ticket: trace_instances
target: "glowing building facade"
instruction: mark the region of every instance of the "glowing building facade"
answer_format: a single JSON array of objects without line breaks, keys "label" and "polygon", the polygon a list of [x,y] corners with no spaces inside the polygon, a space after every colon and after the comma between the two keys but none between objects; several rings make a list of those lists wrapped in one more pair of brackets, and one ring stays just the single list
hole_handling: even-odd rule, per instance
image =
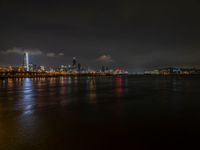
[{"label": "glowing building facade", "polygon": [[23,63],[25,70],[25,71],[29,71],[29,56],[28,52],[26,52],[25,51],[24,56],[23,60],[24,58],[24,63]]}]

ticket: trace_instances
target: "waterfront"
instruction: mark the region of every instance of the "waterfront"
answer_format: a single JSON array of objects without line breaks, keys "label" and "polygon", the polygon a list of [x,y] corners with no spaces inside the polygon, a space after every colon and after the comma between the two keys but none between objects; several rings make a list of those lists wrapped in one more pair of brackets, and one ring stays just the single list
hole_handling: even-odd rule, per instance
[{"label": "waterfront", "polygon": [[[118,148],[125,149],[148,149],[151,147],[162,149],[183,146],[188,143],[191,147],[198,138],[200,122],[200,104],[199,100],[200,84],[200,78],[187,76],[183,77],[179,76],[172,77],[156,76],[122,76],[94,77],[71,77],[49,78],[23,78],[0,80],[0,149],[12,150],[33,149],[95,149],[114,149]],[[189,142],[190,139],[194,141]]]}]

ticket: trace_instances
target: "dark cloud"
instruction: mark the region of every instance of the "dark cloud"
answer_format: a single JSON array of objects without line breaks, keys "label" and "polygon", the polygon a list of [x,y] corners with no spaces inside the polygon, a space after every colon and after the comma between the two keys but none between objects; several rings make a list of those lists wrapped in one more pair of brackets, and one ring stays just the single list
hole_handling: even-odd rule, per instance
[{"label": "dark cloud", "polygon": [[[112,66],[123,66],[126,68],[149,68],[167,66],[200,66],[199,44],[200,38],[200,23],[199,19],[200,11],[200,6],[199,2],[194,0],[186,1],[155,1],[139,0],[133,1],[131,0],[117,1],[112,0],[108,1],[52,1],[36,1],[20,1],[2,0],[0,3],[0,15],[1,19],[0,30],[0,48],[3,52],[11,48],[9,47],[28,47],[32,49],[42,50],[45,55],[39,55],[32,57],[35,63],[48,65],[49,64],[56,66],[57,65],[71,63],[73,56],[76,56],[79,62],[86,66],[97,67],[101,65],[101,62],[95,60],[100,56],[108,54],[111,59],[116,61],[112,62]],[[19,57],[9,56],[9,61],[3,57],[6,54],[0,53],[0,64],[17,64]],[[63,56],[52,60],[46,56],[48,52],[53,56]]]}]

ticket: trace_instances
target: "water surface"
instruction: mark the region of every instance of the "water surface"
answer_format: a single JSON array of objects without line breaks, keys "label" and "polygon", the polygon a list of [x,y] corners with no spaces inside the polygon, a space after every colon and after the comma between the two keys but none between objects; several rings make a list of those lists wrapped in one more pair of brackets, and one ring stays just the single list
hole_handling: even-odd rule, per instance
[{"label": "water surface", "polygon": [[38,150],[46,149],[50,150],[61,149],[131,149],[148,149],[152,148],[165,149],[188,146],[190,147],[194,145],[198,142],[200,122],[200,101],[199,97],[200,89],[200,78],[196,77],[159,77],[137,76],[127,76],[125,77],[80,77],[46,78],[33,78],[0,80],[0,149],[4,150],[25,150],[29,149]]}]

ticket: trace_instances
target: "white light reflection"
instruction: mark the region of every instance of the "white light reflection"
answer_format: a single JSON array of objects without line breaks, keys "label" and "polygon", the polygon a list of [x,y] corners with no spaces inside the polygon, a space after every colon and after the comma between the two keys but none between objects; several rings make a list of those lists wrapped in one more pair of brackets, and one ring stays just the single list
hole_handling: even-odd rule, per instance
[{"label": "white light reflection", "polygon": [[34,102],[33,99],[33,84],[30,78],[25,78],[23,82],[22,91],[22,99],[21,103],[24,116],[25,115],[33,113]]},{"label": "white light reflection", "polygon": [[17,120],[17,126],[16,135],[25,141],[26,140],[32,141],[33,139],[33,137],[38,136],[38,132],[36,132],[37,129],[39,125],[39,123],[36,118],[37,118],[34,113],[34,108],[36,101],[35,103],[34,95],[34,91],[33,80],[29,78],[25,78],[23,81],[22,85],[21,94],[21,99],[18,104],[20,109],[21,112],[22,110],[22,114]]},{"label": "white light reflection", "polygon": [[68,84],[71,84],[72,82],[72,81],[71,77],[68,77]]}]

